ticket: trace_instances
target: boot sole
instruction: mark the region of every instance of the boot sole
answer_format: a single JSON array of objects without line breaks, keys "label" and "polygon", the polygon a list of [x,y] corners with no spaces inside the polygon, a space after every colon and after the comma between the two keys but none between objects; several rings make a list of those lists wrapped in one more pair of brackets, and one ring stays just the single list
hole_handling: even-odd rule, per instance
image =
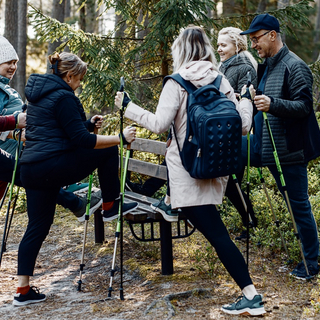
[{"label": "boot sole", "polygon": [[256,316],[261,315],[266,313],[264,307],[260,308],[253,308],[255,309],[246,308],[239,310],[232,310],[224,309],[222,306],[221,310],[226,313],[228,314],[237,315],[247,315]]}]

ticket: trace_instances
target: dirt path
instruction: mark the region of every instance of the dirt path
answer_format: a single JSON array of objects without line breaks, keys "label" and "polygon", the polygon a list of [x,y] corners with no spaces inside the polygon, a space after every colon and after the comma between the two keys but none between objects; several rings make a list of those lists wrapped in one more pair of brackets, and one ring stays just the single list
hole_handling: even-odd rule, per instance
[{"label": "dirt path", "polygon": [[[113,225],[106,226],[106,243],[102,245],[94,245],[92,221],[89,222],[88,237],[85,258],[86,262],[81,293],[77,291],[83,232],[83,224],[78,223],[69,213],[59,213],[50,233],[41,250],[32,283],[48,296],[46,302],[23,307],[13,307],[11,303],[16,287],[16,262],[18,245],[26,225],[26,214],[20,214],[15,216],[8,242],[8,248],[3,258],[0,273],[0,320],[22,319],[93,319],[129,319],[134,320],[141,319],[152,320],[177,319],[181,320],[202,319],[241,319],[245,317],[224,315],[220,310],[221,305],[233,301],[240,293],[237,287],[222,267],[218,265],[216,275],[210,278],[195,269],[189,258],[180,254],[175,254],[175,274],[171,276],[161,276],[160,262],[153,259],[147,261],[139,257],[139,247],[132,247],[132,241],[125,241],[125,260],[124,287],[125,301],[119,300],[119,273],[114,277],[112,298],[108,298],[109,278],[113,247]],[[310,301],[319,299],[319,286],[316,279],[307,283],[291,279],[286,272],[278,272],[281,262],[278,257],[268,258],[262,251],[251,254],[255,259],[251,261],[250,272],[259,292],[263,293],[267,312],[263,319],[320,319],[320,314],[315,312]],[[2,213],[0,228],[1,240],[4,217]],[[143,265],[145,272],[140,272]]]}]

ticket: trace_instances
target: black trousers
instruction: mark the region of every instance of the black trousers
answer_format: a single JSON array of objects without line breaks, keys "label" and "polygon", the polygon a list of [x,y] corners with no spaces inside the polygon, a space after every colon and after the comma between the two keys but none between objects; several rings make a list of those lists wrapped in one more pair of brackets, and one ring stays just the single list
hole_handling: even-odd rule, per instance
[{"label": "black trousers", "polygon": [[21,179],[26,191],[29,222],[25,233],[19,246],[18,255],[18,275],[33,275],[36,259],[42,244],[48,233],[53,222],[56,202],[61,185],[62,186],[74,183],[83,179],[98,167],[99,182],[104,202],[112,201],[119,196],[120,186],[118,175],[118,147],[112,147],[104,149],[78,149],[47,160],[42,162],[21,165]]},{"label": "black trousers", "polygon": [[237,247],[231,239],[227,230],[222,221],[219,213],[214,205],[202,205],[204,206],[186,207],[181,209],[185,215],[191,222],[205,237],[215,249],[219,258],[231,276],[239,286],[241,290],[248,285],[253,284],[249,274],[247,266],[242,255]]},{"label": "black trousers", "polygon": [[[15,157],[9,153],[1,149],[0,150],[0,181],[11,182],[15,163]],[[71,192],[66,191],[60,188],[59,193],[57,199],[57,203],[73,211],[79,209],[81,202],[78,197]],[[18,161],[15,178],[15,185],[23,187],[20,176],[20,163],[18,159]],[[2,196],[0,194],[0,199]]]}]

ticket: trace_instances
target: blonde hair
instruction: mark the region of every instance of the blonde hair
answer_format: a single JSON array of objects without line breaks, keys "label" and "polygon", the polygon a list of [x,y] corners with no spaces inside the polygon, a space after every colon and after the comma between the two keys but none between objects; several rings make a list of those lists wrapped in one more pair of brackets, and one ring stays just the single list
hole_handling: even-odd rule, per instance
[{"label": "blonde hair", "polygon": [[174,42],[171,49],[172,53],[174,71],[176,71],[186,64],[191,61],[208,61],[212,62],[214,69],[218,71],[217,62],[214,54],[214,50],[212,46],[208,37],[202,28],[197,26],[189,26],[181,31],[179,36]]},{"label": "blonde hair", "polygon": [[248,46],[247,39],[246,35],[241,35],[239,34],[243,31],[241,29],[233,27],[228,27],[221,29],[218,34],[218,36],[222,35],[226,35],[230,38],[231,42],[235,45],[236,49],[236,53],[238,54],[242,52],[246,55],[252,64],[257,71],[257,67],[258,63],[257,62],[252,55],[248,50]]},{"label": "blonde hair", "polygon": [[79,75],[83,76],[86,74],[87,70],[87,63],[86,63],[80,59],[77,55],[71,53],[65,52],[61,52],[63,53],[53,53],[55,54],[49,56],[48,59],[51,64],[51,69],[53,69],[53,74],[55,74],[62,78],[69,72],[73,75]]}]

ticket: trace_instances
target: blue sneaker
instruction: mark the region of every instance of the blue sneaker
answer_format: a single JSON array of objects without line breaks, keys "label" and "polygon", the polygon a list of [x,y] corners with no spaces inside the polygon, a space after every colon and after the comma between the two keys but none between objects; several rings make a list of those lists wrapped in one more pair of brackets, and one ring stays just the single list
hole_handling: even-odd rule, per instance
[{"label": "blue sneaker", "polygon": [[[119,206],[120,198],[119,198],[115,200],[113,205],[111,209],[109,210],[102,210],[103,218],[103,220],[104,222],[111,221],[117,218],[119,213]],[[123,215],[125,215],[130,212],[137,208],[139,205],[139,203],[135,202],[131,202],[129,203],[123,203]]]},{"label": "blue sneaker", "polygon": [[312,265],[307,263],[307,267],[308,269],[309,275],[307,274],[304,263],[302,260],[295,268],[290,274],[293,277],[297,279],[304,280],[309,280],[316,276],[319,272],[319,267],[316,268]]},{"label": "blue sneaker", "polygon": [[79,182],[74,184],[65,186],[64,189],[65,190],[76,194],[76,193],[80,192],[82,193],[88,190],[89,184],[90,183],[81,183]]},{"label": "blue sneaker", "polygon": [[[102,204],[102,197],[101,190],[99,190],[99,191],[91,193],[91,199],[89,212],[89,216],[91,216]],[[73,212],[73,214],[77,217],[79,222],[81,222],[85,221],[86,208],[87,204],[87,195],[83,195],[85,196],[79,196],[79,197],[82,203],[81,206],[82,207],[78,210]]]},{"label": "blue sneaker", "polygon": [[38,303],[46,300],[46,296],[45,295],[40,293],[38,288],[31,286],[27,294],[16,293],[14,296],[14,299],[12,304],[15,306],[22,306],[35,303]]},{"label": "blue sneaker", "polygon": [[178,210],[172,210],[171,208],[171,204],[167,205],[164,201],[164,198],[161,199],[161,200],[154,203],[150,205],[153,210],[158,212],[161,213],[164,219],[169,222],[177,222],[179,214],[178,215]]},{"label": "blue sneaker", "polygon": [[253,299],[249,301],[244,295],[239,297],[238,297],[236,301],[234,303],[222,306],[221,310],[226,313],[236,315],[248,315],[255,316],[264,314],[266,312],[263,306],[264,302],[262,300],[262,295],[255,295]]}]

